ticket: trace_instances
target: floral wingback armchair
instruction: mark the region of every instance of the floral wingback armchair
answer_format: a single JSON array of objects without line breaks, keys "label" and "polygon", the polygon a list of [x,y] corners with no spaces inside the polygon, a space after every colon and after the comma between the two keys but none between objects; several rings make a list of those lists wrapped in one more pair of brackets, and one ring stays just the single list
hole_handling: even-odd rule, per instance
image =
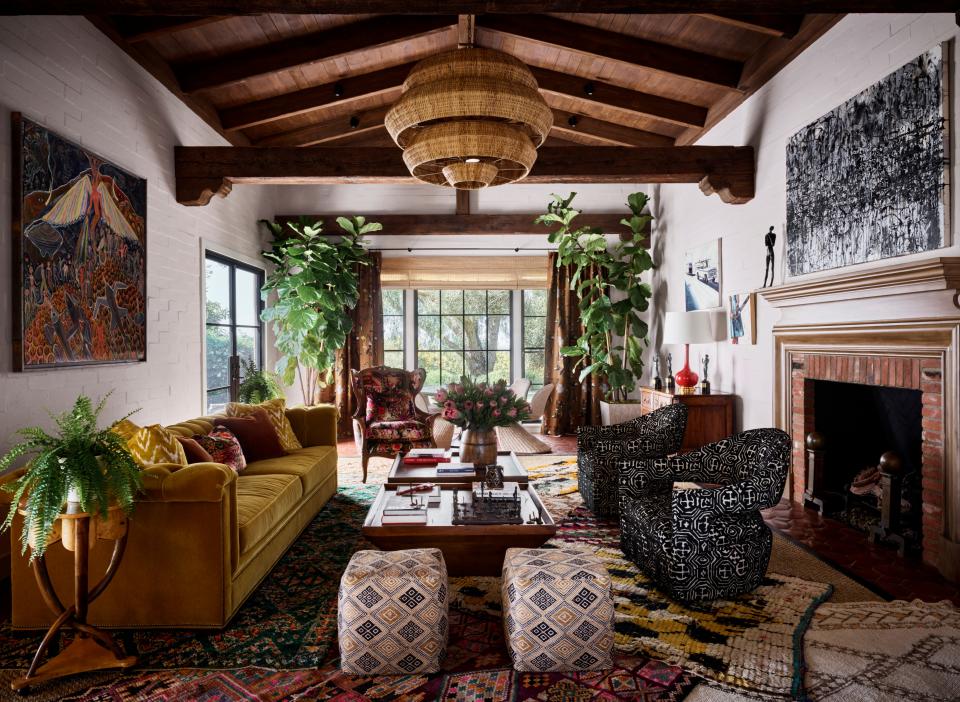
[{"label": "floral wingback armchair", "polygon": [[424,368],[410,371],[382,366],[378,366],[352,372],[352,388],[357,401],[357,409],[353,417],[354,437],[362,457],[363,482],[367,477],[367,468],[370,455],[390,457],[405,453],[414,448],[434,447],[433,425],[438,415],[425,413],[416,407],[415,400],[423,385],[426,375]]}]

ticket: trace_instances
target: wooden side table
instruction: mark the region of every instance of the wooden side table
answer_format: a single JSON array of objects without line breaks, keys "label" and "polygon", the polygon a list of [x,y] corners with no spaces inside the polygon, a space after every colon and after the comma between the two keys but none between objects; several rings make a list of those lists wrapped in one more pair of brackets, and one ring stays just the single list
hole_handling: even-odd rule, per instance
[{"label": "wooden side table", "polygon": [[692,394],[673,393],[645,387],[640,389],[641,397],[642,413],[646,414],[667,405],[681,403],[688,407],[688,422],[681,451],[690,451],[732,435],[735,431],[734,426],[736,395],[717,392],[705,395],[699,392]]},{"label": "wooden side table", "polygon": [[[80,673],[113,668],[128,668],[136,664],[136,656],[126,656],[110,634],[85,622],[89,604],[103,593],[118,569],[124,553],[128,532],[128,518],[118,506],[110,508],[108,518],[104,520],[86,513],[70,512],[75,503],[68,503],[68,512],[60,515],[48,542],[48,548],[61,541],[64,548],[74,553],[74,604],[65,607],[55,590],[49,575],[44,555],[39,557],[32,564],[40,592],[48,606],[57,617],[44,636],[25,675],[12,681],[11,688],[17,692],[23,692],[32,686],[55,679]],[[112,556],[104,574],[96,585],[89,587],[88,568],[89,548],[99,539],[115,541]],[[73,629],[77,634],[75,639],[57,655],[40,666],[40,661],[58,633],[65,629]]]}]

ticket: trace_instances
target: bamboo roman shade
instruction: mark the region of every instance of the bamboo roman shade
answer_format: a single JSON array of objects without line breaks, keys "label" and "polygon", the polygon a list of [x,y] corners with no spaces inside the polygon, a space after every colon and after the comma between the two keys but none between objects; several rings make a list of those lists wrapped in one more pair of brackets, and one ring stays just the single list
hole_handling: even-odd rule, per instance
[{"label": "bamboo roman shade", "polygon": [[547,258],[543,256],[484,256],[470,257],[452,256],[442,257],[403,256],[382,259],[381,284],[383,288],[440,289],[543,289],[547,287]]}]

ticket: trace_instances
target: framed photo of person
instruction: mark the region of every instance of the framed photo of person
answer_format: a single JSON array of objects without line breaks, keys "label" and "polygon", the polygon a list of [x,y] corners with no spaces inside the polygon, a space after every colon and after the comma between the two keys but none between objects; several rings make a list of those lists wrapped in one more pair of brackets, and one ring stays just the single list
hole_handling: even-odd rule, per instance
[{"label": "framed photo of person", "polygon": [[728,302],[727,317],[730,342],[734,344],[756,344],[756,293],[752,292],[732,294],[728,296]]}]

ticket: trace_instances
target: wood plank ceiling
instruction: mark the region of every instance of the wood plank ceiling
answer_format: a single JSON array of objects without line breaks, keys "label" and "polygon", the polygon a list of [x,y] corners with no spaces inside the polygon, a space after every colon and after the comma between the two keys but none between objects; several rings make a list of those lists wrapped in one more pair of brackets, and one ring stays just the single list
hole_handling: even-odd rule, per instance
[{"label": "wood plank ceiling", "polygon": [[237,16],[91,16],[91,20],[236,146],[391,146],[383,122],[384,113],[399,96],[403,80],[416,60],[458,46],[458,36],[472,29],[475,45],[507,51],[531,67],[556,118],[547,145],[660,147],[690,145],[838,20],[841,15],[575,14],[412,15],[268,14]]}]

